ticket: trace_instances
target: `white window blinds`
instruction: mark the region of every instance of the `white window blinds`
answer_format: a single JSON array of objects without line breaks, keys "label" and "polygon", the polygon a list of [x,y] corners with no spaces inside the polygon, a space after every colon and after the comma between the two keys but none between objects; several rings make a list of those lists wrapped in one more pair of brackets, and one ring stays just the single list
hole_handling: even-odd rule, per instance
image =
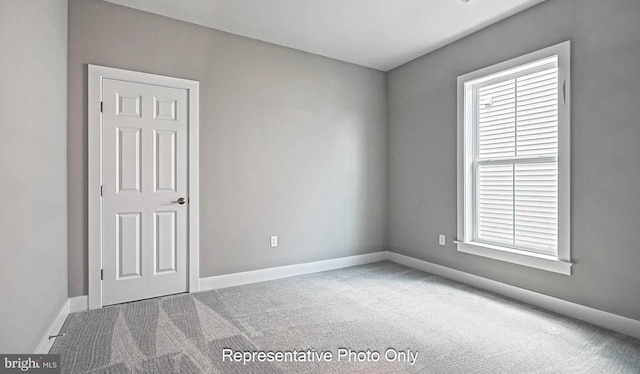
[{"label": "white window blinds", "polygon": [[474,240],[480,242],[556,256],[558,249],[558,71],[558,57],[554,56],[549,58],[503,72],[499,76],[477,81],[473,88],[474,114],[474,165],[475,185]]}]

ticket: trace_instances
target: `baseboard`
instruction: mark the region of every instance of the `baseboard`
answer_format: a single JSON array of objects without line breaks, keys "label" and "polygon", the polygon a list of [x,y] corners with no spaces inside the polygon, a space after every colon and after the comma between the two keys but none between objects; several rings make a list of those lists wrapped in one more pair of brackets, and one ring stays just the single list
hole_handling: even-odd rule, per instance
[{"label": "baseboard", "polygon": [[387,260],[387,251],[366,254],[312,262],[257,270],[223,275],[204,278],[200,278],[199,286],[201,291],[205,291],[215,289],[242,285],[284,278],[336,269],[365,264]]},{"label": "baseboard", "polygon": [[[318,272],[376,262],[383,261],[386,259],[386,251],[372,253],[321,261],[278,267],[258,270],[204,278],[200,278],[199,283],[199,289],[202,291],[253,283]],[[71,298],[68,300],[68,313],[82,312],[88,310],[88,296],[85,295]]]},{"label": "baseboard", "polygon": [[[223,275],[199,279],[200,291],[204,291],[296,276],[343,268],[388,260],[396,263],[450,279],[499,294],[540,308],[596,325],[640,339],[640,321],[571,302],[496,281],[415,258],[388,251],[382,251],[373,253],[299,264]],[[57,334],[62,326],[68,314],[88,310],[88,296],[80,296],[68,299],[37,348],[36,353],[47,353],[53,343],[53,339],[49,341],[48,336]]]},{"label": "baseboard", "polygon": [[521,288],[471,274],[389,251],[386,254],[386,259],[393,262],[440,276],[483,289],[547,310],[596,325],[640,339],[640,321],[618,315],[582,305]]},{"label": "baseboard", "polygon": [[73,313],[80,312],[88,310],[88,296],[84,295],[84,296],[73,297],[69,299],[69,313]]},{"label": "baseboard", "polygon": [[49,336],[58,334],[64,323],[69,313],[69,306],[70,302],[68,298],[61,308],[56,318],[53,320],[34,352],[36,354],[47,354],[49,351],[55,340],[55,338],[49,340]]}]

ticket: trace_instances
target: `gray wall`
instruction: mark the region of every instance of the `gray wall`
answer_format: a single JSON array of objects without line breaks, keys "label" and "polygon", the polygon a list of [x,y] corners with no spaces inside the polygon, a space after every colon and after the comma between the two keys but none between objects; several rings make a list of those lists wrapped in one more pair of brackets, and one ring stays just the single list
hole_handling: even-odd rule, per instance
[{"label": "gray wall", "polygon": [[[549,0],[526,11],[391,71],[388,75],[390,130],[390,245],[394,251],[442,265],[640,320],[640,237],[637,232],[640,225],[640,37],[640,2],[636,0]],[[572,40],[572,257],[575,262],[573,275],[566,276],[457,252],[452,241],[456,232],[456,77],[462,74],[566,40]],[[438,233],[447,234],[447,246],[438,246]]]},{"label": "gray wall", "polygon": [[[385,249],[387,220],[387,155],[386,82],[384,73],[146,13],[95,0],[71,0],[69,11],[69,125],[68,129],[69,243],[69,294],[73,296],[87,294],[87,63],[199,80],[201,92],[200,186],[201,190],[201,277],[354,255]],[[279,247],[269,248],[270,234],[279,235]]]},{"label": "gray wall", "polygon": [[1,0],[0,5],[0,146],[0,199],[2,206],[0,217],[0,334],[0,353],[32,353],[67,299],[67,193],[66,186],[67,42],[67,0]]}]

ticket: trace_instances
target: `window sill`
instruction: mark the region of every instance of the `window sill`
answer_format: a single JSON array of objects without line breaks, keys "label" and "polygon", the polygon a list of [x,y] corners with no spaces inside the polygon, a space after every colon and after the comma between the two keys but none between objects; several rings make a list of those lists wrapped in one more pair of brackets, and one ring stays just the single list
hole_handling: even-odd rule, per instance
[{"label": "window sill", "polygon": [[555,258],[555,257],[532,253],[527,253],[497,246],[472,242],[456,242],[458,251],[512,263],[567,275],[571,275],[571,271],[572,263]]}]

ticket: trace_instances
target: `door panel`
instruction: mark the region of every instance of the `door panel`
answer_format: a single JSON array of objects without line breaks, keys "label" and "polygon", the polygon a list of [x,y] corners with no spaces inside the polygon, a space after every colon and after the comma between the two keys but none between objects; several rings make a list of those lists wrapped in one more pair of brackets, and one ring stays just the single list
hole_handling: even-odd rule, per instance
[{"label": "door panel", "polygon": [[176,272],[176,257],[177,245],[176,241],[177,235],[176,236],[177,231],[176,212],[172,211],[168,212],[155,212],[155,226],[154,230],[156,234],[154,246],[155,268],[155,273],[172,272]]},{"label": "door panel", "polygon": [[117,193],[126,191],[137,192],[141,192],[141,181],[142,177],[141,172],[141,129],[135,128],[117,127],[118,135],[116,139],[116,155],[117,159],[116,163]]},{"label": "door panel", "polygon": [[154,161],[155,183],[154,191],[172,192],[176,192],[176,149],[177,131],[154,130],[155,135],[154,152]]},{"label": "door panel", "polygon": [[187,140],[188,129],[187,96],[186,90],[107,79],[103,79],[102,175],[103,181],[103,238],[103,305],[107,305],[188,291],[187,246],[187,230],[188,204],[177,204],[178,198],[187,196],[188,145]]},{"label": "door panel", "polygon": [[141,212],[135,213],[127,213],[117,214],[118,219],[118,223],[116,227],[116,244],[117,248],[116,255],[116,279],[136,278],[141,276],[141,265],[140,261],[142,248],[141,241],[142,234],[141,229]]}]

